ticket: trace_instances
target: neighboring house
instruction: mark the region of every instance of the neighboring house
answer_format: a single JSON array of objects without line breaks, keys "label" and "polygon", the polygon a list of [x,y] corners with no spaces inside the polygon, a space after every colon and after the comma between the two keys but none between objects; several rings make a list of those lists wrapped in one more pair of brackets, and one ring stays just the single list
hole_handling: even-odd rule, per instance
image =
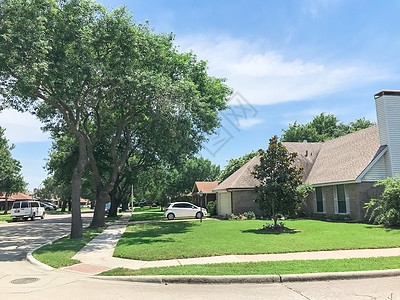
[{"label": "neighboring house", "polygon": [[[216,194],[217,193],[212,190],[218,186],[218,181],[208,182],[204,182],[196,181],[193,187],[192,192],[193,201],[196,205],[200,205],[201,204],[205,207],[209,201],[216,201]],[[204,194],[203,195],[202,197],[198,196],[200,191]],[[201,203],[199,202],[202,201]]]},{"label": "neighboring house", "polygon": [[[285,142],[283,143],[289,152],[298,152],[295,165],[304,167],[303,176],[303,182],[312,184],[315,189],[314,194],[309,196],[303,204],[302,209],[307,216],[314,217],[331,217],[339,216],[348,217],[353,220],[363,220],[365,213],[364,204],[379,195],[383,192],[383,187],[374,187],[375,182],[394,175],[400,173],[400,91],[388,91],[384,90],[375,95],[378,125],[321,143],[307,143]],[[219,215],[237,214],[252,210],[258,215],[262,215],[256,200],[257,196],[253,188],[260,183],[251,175],[255,165],[259,164],[259,157],[256,156],[214,189],[217,194],[217,210]]]},{"label": "neighboring house", "polygon": [[[14,193],[7,198],[7,210],[10,210],[12,206],[15,201],[30,200],[32,200],[32,197],[22,193]],[[6,210],[5,209],[6,204],[5,193],[1,194],[0,195],[0,211]]]}]

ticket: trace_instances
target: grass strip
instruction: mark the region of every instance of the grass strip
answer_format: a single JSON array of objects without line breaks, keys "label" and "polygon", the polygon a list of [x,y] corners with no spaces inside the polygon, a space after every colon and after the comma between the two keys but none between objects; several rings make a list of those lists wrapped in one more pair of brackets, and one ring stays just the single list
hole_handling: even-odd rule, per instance
[{"label": "grass strip", "polygon": [[160,207],[135,207],[135,209],[133,213],[132,214],[130,221],[136,221],[157,220],[161,220],[166,219],[163,214],[164,214],[164,211],[160,211]]},{"label": "grass strip", "polygon": [[11,221],[10,214],[1,214],[0,217],[0,222],[4,222]]},{"label": "grass strip", "polygon": [[89,242],[98,235],[105,229],[103,228],[87,228],[83,230],[83,238],[79,239],[70,239],[70,236],[67,236],[60,239],[49,245],[47,245],[33,252],[33,257],[39,261],[50,266],[54,268],[59,268],[76,264],[81,262],[77,260],[71,258]]},{"label": "grass strip", "polygon": [[101,276],[138,276],[161,275],[254,275],[272,275],[295,274],[313,273],[334,272],[360,271],[373,270],[400,269],[400,256],[394,256],[392,257],[356,258],[348,259],[311,260],[278,261],[262,262],[227,263],[198,265],[173,266],[169,267],[145,268],[137,270],[123,268],[117,268],[98,274]]},{"label": "grass strip", "polygon": [[152,261],[159,260],[214,256],[236,254],[260,254],[349,249],[381,248],[400,247],[400,229],[386,229],[375,225],[348,223],[339,223],[310,220],[295,220],[285,221],[285,226],[295,229],[295,233],[269,234],[259,230],[266,221],[257,220],[235,221],[224,221],[205,219],[201,224],[199,220],[179,222],[165,222],[134,224],[129,225],[119,241],[114,252],[115,257]]}]

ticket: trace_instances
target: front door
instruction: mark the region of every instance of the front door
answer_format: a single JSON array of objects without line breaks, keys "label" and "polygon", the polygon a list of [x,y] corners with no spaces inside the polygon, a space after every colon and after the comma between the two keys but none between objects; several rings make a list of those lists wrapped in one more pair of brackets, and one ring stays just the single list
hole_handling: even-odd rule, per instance
[{"label": "front door", "polygon": [[219,210],[218,214],[223,216],[228,215],[229,217],[232,213],[231,202],[231,192],[221,192],[223,193],[218,193],[218,199],[220,211]]}]

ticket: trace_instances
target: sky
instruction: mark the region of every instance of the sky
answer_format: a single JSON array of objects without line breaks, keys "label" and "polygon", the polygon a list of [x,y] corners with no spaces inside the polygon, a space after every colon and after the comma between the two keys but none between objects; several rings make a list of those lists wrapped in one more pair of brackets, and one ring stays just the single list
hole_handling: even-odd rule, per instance
[{"label": "sky", "polygon": [[[396,0],[377,1],[373,0],[248,0],[244,1],[206,0],[199,1],[177,0],[130,0],[97,0],[110,9],[123,5],[132,11],[133,20],[144,23],[147,19],[156,33],[175,33],[175,43],[182,52],[193,51],[199,58],[208,62],[208,74],[226,79],[226,84],[235,91],[229,101],[230,108],[220,114],[222,126],[198,154],[223,167],[229,159],[239,157],[251,151],[267,147],[269,138],[275,135],[280,136],[291,122],[305,123],[321,112],[332,113],[345,123],[364,117],[376,122],[374,94],[383,89],[399,89],[400,69],[400,20],[398,16],[400,2]],[[16,145],[12,155],[21,162],[23,174],[31,189],[38,187],[47,175],[43,168],[51,142],[48,135],[40,130],[41,124],[32,116],[8,110],[0,113],[0,126],[6,129],[6,137]]]}]

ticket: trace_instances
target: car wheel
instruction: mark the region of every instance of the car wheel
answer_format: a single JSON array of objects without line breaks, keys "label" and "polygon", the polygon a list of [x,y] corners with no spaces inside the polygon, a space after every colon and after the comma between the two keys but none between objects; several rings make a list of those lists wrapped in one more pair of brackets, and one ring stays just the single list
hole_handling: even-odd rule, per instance
[{"label": "car wheel", "polygon": [[196,218],[199,219],[204,215],[200,212],[197,212],[196,214]]},{"label": "car wheel", "polygon": [[28,220],[28,217],[23,217],[23,220],[26,221]]},{"label": "car wheel", "polygon": [[35,214],[34,212],[31,218],[32,221],[36,220],[35,219]]},{"label": "car wheel", "polygon": [[44,219],[45,215],[44,211],[41,217],[41,219]]},{"label": "car wheel", "polygon": [[169,213],[167,216],[168,220],[173,220],[175,217],[176,216],[172,213]]}]

